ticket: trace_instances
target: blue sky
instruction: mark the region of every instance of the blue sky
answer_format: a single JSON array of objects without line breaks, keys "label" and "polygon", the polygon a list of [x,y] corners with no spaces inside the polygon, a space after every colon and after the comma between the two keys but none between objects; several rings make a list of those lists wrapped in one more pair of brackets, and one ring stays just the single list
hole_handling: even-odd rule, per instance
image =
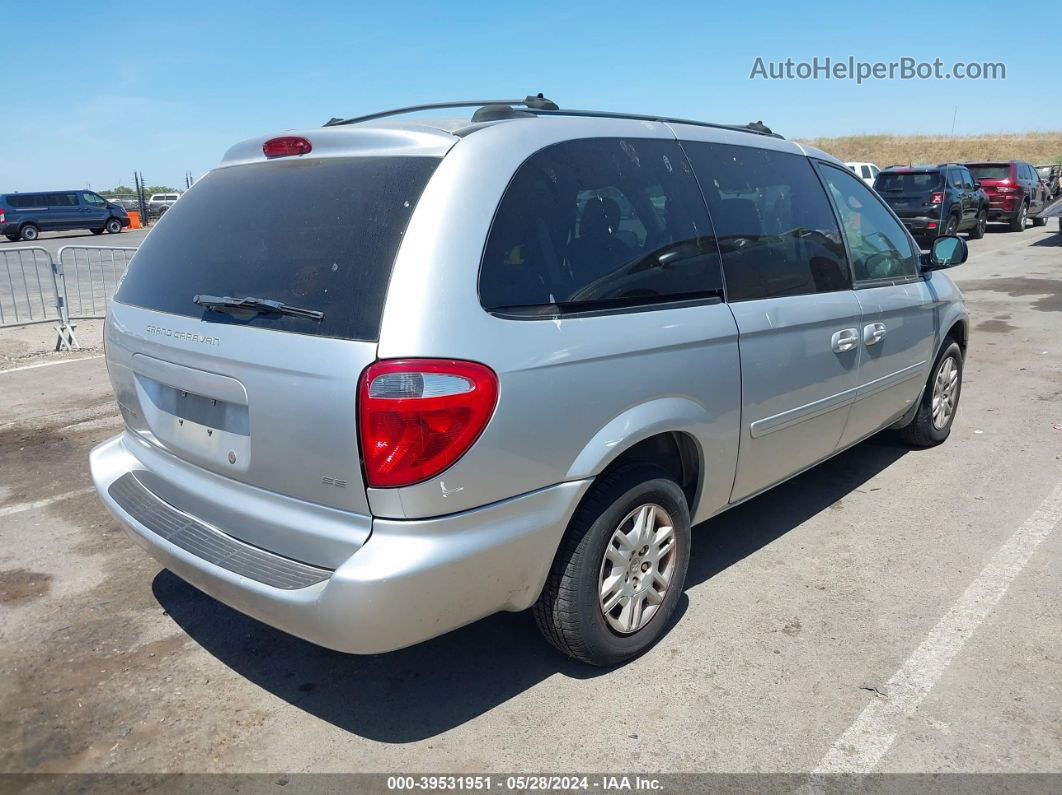
[{"label": "blue sky", "polygon": [[[997,2],[968,2],[943,14],[929,3],[794,2],[497,2],[404,3],[163,1],[115,5],[63,0],[33,4],[34,24],[2,33],[5,85],[1,190],[57,189],[90,185],[98,190],[131,180],[134,169],[142,171],[148,183],[182,185],[185,171],[198,175],[216,164],[230,143],[261,133],[317,125],[332,117],[433,100],[519,96],[539,91],[568,107],[656,113],[728,122],[762,119],[787,137],[873,133],[949,133],[957,105],[956,133],[1062,130],[1062,108],[1057,81],[1062,3],[1040,3],[1031,15],[1011,13]],[[1008,69],[1005,81],[789,81],[749,80],[754,61],[851,56],[864,61],[890,60],[1003,61]]]}]

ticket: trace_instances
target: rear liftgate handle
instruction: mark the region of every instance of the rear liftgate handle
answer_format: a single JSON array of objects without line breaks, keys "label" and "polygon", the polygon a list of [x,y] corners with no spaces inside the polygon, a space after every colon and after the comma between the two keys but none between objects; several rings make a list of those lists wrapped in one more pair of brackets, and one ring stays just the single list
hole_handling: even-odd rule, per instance
[{"label": "rear liftgate handle", "polygon": [[853,349],[858,345],[859,339],[859,334],[857,328],[846,328],[834,333],[831,338],[831,344],[832,350],[836,353],[841,353],[849,351]]}]

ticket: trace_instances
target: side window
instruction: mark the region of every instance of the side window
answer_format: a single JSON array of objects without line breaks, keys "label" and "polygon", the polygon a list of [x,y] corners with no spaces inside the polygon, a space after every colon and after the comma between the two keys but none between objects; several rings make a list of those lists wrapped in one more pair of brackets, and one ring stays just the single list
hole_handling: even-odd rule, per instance
[{"label": "side window", "polygon": [[870,168],[871,168],[872,176],[876,177],[880,172],[880,169],[875,165],[871,165]]},{"label": "side window", "polygon": [[528,313],[589,310],[722,295],[722,282],[717,249],[699,188],[681,148],[673,141],[616,138],[567,141],[538,151],[522,164],[510,183],[496,213],[486,245],[479,279],[480,301],[486,309]]},{"label": "side window", "polygon": [[[107,204],[101,197],[93,193],[86,192],[82,194],[87,204],[98,208],[103,207]],[[75,205],[76,203],[76,196],[73,196]]]},{"label": "side window", "polygon": [[872,177],[870,169],[866,164],[861,167],[861,174],[863,178],[868,178]]},{"label": "side window", "polygon": [[857,282],[914,277],[918,272],[918,252],[912,245],[904,229],[892,216],[878,198],[859,181],[852,178],[840,169],[824,164],[821,169],[842,221],[852,260],[854,276]]},{"label": "side window", "polygon": [[[684,143],[705,196],[722,253],[728,300],[736,301],[836,291],[851,288],[841,235],[832,209],[810,162],[804,156],[750,147],[698,142]],[[849,180],[859,181],[851,172],[846,171]]]},{"label": "side window", "polygon": [[959,169],[955,168],[948,169],[949,183],[954,187],[959,188],[963,188],[963,180]]}]

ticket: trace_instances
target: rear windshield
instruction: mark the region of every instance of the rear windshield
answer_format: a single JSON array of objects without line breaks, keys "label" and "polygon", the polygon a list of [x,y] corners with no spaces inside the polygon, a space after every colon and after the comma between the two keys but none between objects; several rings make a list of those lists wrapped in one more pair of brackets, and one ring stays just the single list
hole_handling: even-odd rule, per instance
[{"label": "rear windshield", "polygon": [[[219,323],[233,323],[322,336],[362,340],[377,340],[385,295],[396,253],[417,200],[438,163],[438,158],[406,156],[287,160],[217,169],[196,183],[161,219],[142,244],[115,298],[124,303]],[[268,313],[251,315],[209,311],[192,302],[196,294],[267,299],[325,313],[322,320]]]},{"label": "rear windshield", "polygon": [[1011,169],[1009,164],[986,164],[982,165],[967,165],[975,180],[1005,180],[1010,179]]},{"label": "rear windshield", "polygon": [[914,193],[930,191],[940,187],[942,181],[940,171],[930,172],[896,173],[879,173],[874,184],[875,189],[882,193],[902,192],[907,193]]}]

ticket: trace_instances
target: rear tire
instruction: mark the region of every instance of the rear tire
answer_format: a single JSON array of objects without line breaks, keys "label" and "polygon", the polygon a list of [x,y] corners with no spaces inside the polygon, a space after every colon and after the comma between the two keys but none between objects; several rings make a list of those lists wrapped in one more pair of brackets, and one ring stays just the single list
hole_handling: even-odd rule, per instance
[{"label": "rear tire", "polygon": [[27,224],[20,229],[20,239],[27,242],[32,242],[37,240],[39,236],[39,231],[38,227],[32,224]]},{"label": "rear tire", "polygon": [[950,216],[942,235],[955,235],[957,231],[959,223],[958,217],[954,215]]},{"label": "rear tire", "polygon": [[982,239],[986,233],[987,223],[987,212],[983,210],[978,214],[974,227],[968,232],[969,239]]},{"label": "rear tire", "polygon": [[122,225],[120,220],[112,217],[107,222],[105,226],[106,231],[111,234],[116,234],[122,232]]},{"label": "rear tire", "polygon": [[1016,232],[1021,232],[1025,230],[1025,222],[1027,217],[1028,209],[1027,205],[1023,204],[1016,215],[1009,221],[1008,226],[1009,231]]},{"label": "rear tire", "polygon": [[948,340],[935,363],[923,392],[918,410],[909,424],[898,431],[904,441],[915,447],[929,447],[939,445],[948,438],[958,407],[962,383],[963,355],[960,347],[954,340]]},{"label": "rear tire", "polygon": [[635,464],[603,475],[586,495],[568,526],[542,592],[532,611],[543,636],[563,654],[594,666],[612,666],[629,660],[648,650],[665,632],[684,587],[690,551],[690,518],[684,493],[665,471],[653,465]]}]

